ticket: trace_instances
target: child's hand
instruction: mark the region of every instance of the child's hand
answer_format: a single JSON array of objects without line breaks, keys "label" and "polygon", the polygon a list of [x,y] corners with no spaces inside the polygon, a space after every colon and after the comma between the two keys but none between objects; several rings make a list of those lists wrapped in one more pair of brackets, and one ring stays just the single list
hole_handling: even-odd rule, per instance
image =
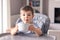
[{"label": "child's hand", "polygon": [[29,30],[35,32],[36,36],[40,36],[42,33],[41,29],[40,28],[36,28],[32,25],[30,25],[29,28]]},{"label": "child's hand", "polygon": [[30,25],[28,29],[29,30],[34,32],[35,31],[35,27],[32,25]]},{"label": "child's hand", "polygon": [[15,34],[15,30],[13,29],[11,29],[11,35],[14,35]]},{"label": "child's hand", "polygon": [[9,28],[5,31],[8,33],[10,33],[11,29]]},{"label": "child's hand", "polygon": [[38,36],[42,35],[42,32],[40,28],[36,28],[35,31],[36,36]]},{"label": "child's hand", "polygon": [[11,31],[11,35],[15,35],[17,33],[17,29],[16,28],[12,28]]}]

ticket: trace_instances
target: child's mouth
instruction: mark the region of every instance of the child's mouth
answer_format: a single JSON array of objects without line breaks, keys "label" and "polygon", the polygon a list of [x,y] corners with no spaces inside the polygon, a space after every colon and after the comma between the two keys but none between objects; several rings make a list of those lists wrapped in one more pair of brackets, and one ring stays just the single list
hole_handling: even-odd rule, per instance
[{"label": "child's mouth", "polygon": [[28,21],[28,19],[25,20]]}]

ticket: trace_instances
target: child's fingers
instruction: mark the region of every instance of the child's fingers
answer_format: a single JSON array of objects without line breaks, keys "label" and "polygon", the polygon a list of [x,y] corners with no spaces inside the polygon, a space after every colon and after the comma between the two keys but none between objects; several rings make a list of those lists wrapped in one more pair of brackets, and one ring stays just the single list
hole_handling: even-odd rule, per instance
[{"label": "child's fingers", "polygon": [[35,30],[33,29],[35,29],[33,25],[30,25],[28,29],[28,30],[33,31]]},{"label": "child's fingers", "polygon": [[17,28],[13,28],[12,30],[11,28],[11,35],[15,35],[17,33],[18,29]]},{"label": "child's fingers", "polygon": [[43,33],[42,32],[41,29],[37,28],[35,30],[36,35],[39,36]]},{"label": "child's fingers", "polygon": [[11,30],[11,35],[14,35],[15,33],[15,31],[13,30]]}]

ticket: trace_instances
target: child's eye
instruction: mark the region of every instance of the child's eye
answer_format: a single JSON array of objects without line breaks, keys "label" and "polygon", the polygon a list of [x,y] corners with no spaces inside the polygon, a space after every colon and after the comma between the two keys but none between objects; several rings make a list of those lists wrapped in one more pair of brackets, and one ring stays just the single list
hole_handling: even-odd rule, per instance
[{"label": "child's eye", "polygon": [[25,16],[25,14],[22,15]]},{"label": "child's eye", "polygon": [[28,16],[31,16],[29,13]]}]

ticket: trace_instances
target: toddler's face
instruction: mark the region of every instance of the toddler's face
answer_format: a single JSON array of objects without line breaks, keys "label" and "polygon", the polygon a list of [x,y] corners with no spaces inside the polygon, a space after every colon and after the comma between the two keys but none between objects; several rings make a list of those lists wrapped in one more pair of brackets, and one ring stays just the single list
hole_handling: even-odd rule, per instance
[{"label": "toddler's face", "polygon": [[21,20],[25,23],[31,23],[34,15],[33,16],[31,11],[27,11],[21,10],[20,12],[20,16]]}]

